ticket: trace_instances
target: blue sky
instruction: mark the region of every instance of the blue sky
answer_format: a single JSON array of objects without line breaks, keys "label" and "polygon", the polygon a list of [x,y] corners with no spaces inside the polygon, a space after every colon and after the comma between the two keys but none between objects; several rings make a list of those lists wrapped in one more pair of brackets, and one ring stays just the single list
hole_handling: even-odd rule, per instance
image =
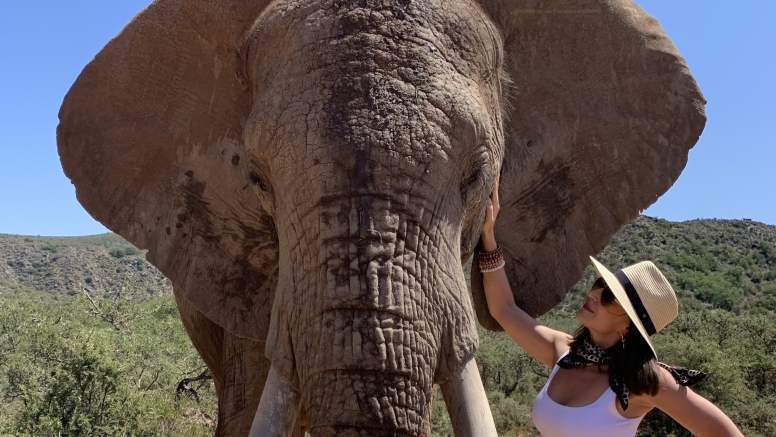
[{"label": "blue sky", "polygon": [[[776,225],[776,146],[776,132],[772,127],[776,118],[776,50],[773,45],[776,40],[776,3],[772,0],[743,0],[737,3],[694,0],[642,0],[636,2],[659,20],[687,60],[707,99],[708,124],[698,145],[691,151],[688,165],[676,185],[644,213],[674,221],[698,218],[748,218]],[[58,109],[65,94],[83,67],[137,12],[147,5],[148,0],[63,0],[55,1],[25,0],[5,2],[0,20],[0,39],[4,45],[0,75],[0,233],[32,235],[82,235],[106,232],[105,228],[90,217],[76,201],[73,187],[61,170],[55,142]]]}]

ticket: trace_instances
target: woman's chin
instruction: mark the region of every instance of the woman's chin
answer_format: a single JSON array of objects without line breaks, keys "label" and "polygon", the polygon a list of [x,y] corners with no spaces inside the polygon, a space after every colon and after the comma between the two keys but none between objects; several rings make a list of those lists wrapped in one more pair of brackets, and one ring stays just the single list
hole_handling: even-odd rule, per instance
[{"label": "woman's chin", "polygon": [[581,308],[575,313],[576,318],[582,325],[586,325],[586,321],[588,320],[591,313],[583,308]]}]

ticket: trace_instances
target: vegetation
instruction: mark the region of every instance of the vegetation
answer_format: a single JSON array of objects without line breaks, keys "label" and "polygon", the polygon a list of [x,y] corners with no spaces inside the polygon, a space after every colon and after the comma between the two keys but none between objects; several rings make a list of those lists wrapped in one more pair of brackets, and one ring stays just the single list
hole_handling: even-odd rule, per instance
[{"label": "vegetation", "polygon": [[[16,437],[39,436],[212,436],[217,415],[214,386],[181,325],[173,297],[154,295],[165,284],[156,271],[142,260],[142,253],[113,234],[79,238],[24,237],[23,245],[40,248],[36,259],[26,258],[20,249],[0,263],[0,271],[21,272],[13,277],[28,278],[21,273],[37,269],[37,275],[49,276],[55,256],[66,256],[73,247],[82,247],[87,255],[98,245],[108,267],[97,270],[98,260],[85,267],[73,294],[36,291],[31,286],[0,278],[0,435]],[[693,388],[727,412],[749,437],[776,436],[776,280],[776,228],[749,221],[702,220],[677,223],[642,216],[615,236],[611,244],[598,258],[613,270],[646,259],[655,261],[675,287],[680,299],[680,316],[654,339],[662,361],[707,371],[710,377]],[[530,358],[503,334],[481,330],[477,360],[499,433],[503,436],[535,436],[530,414],[534,398],[546,380],[549,370]],[[573,316],[595,276],[590,268],[560,306],[540,319],[543,323],[569,333],[578,326]],[[690,436],[687,432],[659,411],[646,415],[638,434],[642,436]],[[441,394],[437,394],[432,416],[434,436],[452,436],[452,430]],[[189,390],[175,391],[184,379],[191,380]],[[22,241],[21,237],[0,235],[1,239]],[[86,281],[105,284],[99,291]]]},{"label": "vegetation", "polygon": [[[79,294],[82,288],[87,288],[92,295],[113,295],[127,277],[134,285],[132,291],[137,292],[136,298],[151,296],[169,295],[172,291],[171,283],[145,260],[146,252],[138,249],[115,234],[106,234],[84,237],[28,237],[0,234],[0,281],[22,285],[31,289],[44,290],[52,294],[71,295]],[[9,294],[9,289],[0,282],[0,295]]]},{"label": "vegetation", "polygon": [[[729,415],[747,437],[776,437],[776,319],[763,315],[737,316],[725,310],[698,309],[682,305],[678,318],[653,338],[662,362],[706,371],[710,375],[703,381],[693,386],[694,390],[713,402]],[[476,357],[496,425],[500,436],[533,436],[538,435],[531,421],[531,409],[534,400],[549,374],[549,369],[529,357],[504,334],[480,330],[481,345]],[[692,435],[671,419],[659,411],[651,411],[643,420],[637,435],[648,436],[688,437]],[[453,436],[443,401],[439,395],[435,402],[433,419],[435,436]],[[542,318],[542,323],[571,333],[578,325],[571,319],[553,313]]]},{"label": "vegetation", "polygon": [[[674,286],[680,299],[680,313],[677,319],[653,339],[662,361],[709,372],[709,377],[692,388],[724,410],[747,436],[776,436],[776,319],[773,315],[776,305],[776,227],[745,220],[699,220],[677,223],[642,216],[619,232],[608,247],[596,257],[613,270],[644,260],[653,260]],[[533,401],[546,380],[549,370],[525,354],[504,334],[481,331],[477,360],[499,434],[503,436],[537,436],[530,417]],[[560,306],[541,318],[541,323],[572,334],[578,325],[574,317],[595,277],[594,271],[590,268]],[[639,436],[691,436],[684,429],[658,410],[646,415],[639,430]],[[435,436],[453,436],[443,401],[438,397],[435,402],[433,419]]]},{"label": "vegetation", "polygon": [[132,256],[142,253],[138,249],[130,245],[114,247],[109,250],[110,255],[116,258],[122,258],[126,256]]},{"label": "vegetation", "polygon": [[216,402],[212,381],[205,380],[192,385],[192,391],[176,393],[177,384],[185,378],[202,374],[205,367],[191,345],[183,329],[172,297],[153,297],[140,301],[130,301],[118,295],[111,299],[93,299],[88,296],[52,298],[50,294],[25,291],[0,301],[0,391],[3,401],[0,405],[0,435],[17,437],[38,436],[208,436],[213,434]]}]

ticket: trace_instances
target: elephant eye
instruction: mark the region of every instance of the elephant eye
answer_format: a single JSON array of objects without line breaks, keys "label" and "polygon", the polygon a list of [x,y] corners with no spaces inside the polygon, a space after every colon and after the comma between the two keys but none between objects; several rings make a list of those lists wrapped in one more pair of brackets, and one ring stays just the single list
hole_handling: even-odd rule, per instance
[{"label": "elephant eye", "polygon": [[473,171],[469,177],[461,183],[461,189],[465,189],[483,180],[484,173],[480,169],[476,169],[478,170]]},{"label": "elephant eye", "polygon": [[250,174],[250,179],[252,184],[258,186],[261,190],[266,191],[270,191],[269,187],[256,171],[251,171]]},{"label": "elephant eye", "polygon": [[464,208],[468,209],[478,203],[478,202],[486,185],[485,182],[487,178],[486,165],[475,165],[469,174],[470,175],[461,181],[460,190]]},{"label": "elephant eye", "polygon": [[460,187],[462,191],[469,191],[473,189],[476,189],[478,184],[483,186],[486,178],[486,164],[481,162],[475,162],[470,168],[469,176],[465,178],[462,182]]}]

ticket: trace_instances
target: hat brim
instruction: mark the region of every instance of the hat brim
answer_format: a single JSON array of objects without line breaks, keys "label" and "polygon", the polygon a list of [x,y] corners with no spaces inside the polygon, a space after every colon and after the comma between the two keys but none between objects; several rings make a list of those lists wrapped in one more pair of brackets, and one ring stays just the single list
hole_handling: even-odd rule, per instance
[{"label": "hat brim", "polygon": [[591,256],[590,258],[598,276],[604,280],[609,288],[612,292],[617,300],[624,309],[631,320],[641,335],[646,341],[657,359],[657,355],[655,349],[645,328],[638,316],[623,287],[613,273],[612,273],[603,265],[597,260]]}]

